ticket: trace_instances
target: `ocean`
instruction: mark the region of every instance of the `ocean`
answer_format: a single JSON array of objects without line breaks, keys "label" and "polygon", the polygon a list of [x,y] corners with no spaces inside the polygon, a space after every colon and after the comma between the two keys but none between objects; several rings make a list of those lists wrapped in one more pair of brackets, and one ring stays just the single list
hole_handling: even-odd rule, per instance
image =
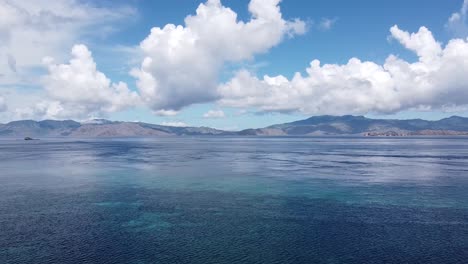
[{"label": "ocean", "polygon": [[468,137],[450,138],[276,137],[168,137],[137,139],[45,139],[37,141],[0,139],[0,263],[130,263],[134,264],[159,263],[382,263],[468,263]]}]

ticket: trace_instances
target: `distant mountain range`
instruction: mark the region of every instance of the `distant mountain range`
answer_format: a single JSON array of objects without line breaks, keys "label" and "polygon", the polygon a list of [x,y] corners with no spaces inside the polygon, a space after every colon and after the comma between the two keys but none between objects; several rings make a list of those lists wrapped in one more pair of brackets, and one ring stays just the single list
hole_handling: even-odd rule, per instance
[{"label": "distant mountain range", "polygon": [[78,137],[140,137],[163,136],[193,136],[200,135],[241,136],[314,136],[337,135],[384,136],[444,135],[468,135],[468,118],[455,116],[435,121],[430,121],[419,119],[404,120],[388,119],[372,119],[361,116],[345,115],[347,116],[316,116],[303,120],[256,129],[248,129],[240,131],[226,131],[205,127],[175,127],[137,122],[127,122],[111,121],[103,119],[96,119],[85,122],[78,122],[71,120],[58,121],[54,120],[35,121],[31,120],[14,121],[6,124],[0,124],[0,137]]},{"label": "distant mountain range", "polygon": [[270,135],[279,136],[283,135],[292,136],[311,136],[334,135],[351,135],[374,136],[401,136],[424,135],[468,135],[468,118],[454,116],[436,121],[430,121],[419,119],[402,120],[392,119],[373,119],[362,116],[354,116],[350,115],[340,116],[316,116],[303,120],[282,124],[273,125],[265,128],[257,129],[249,129],[238,132],[243,135]]}]

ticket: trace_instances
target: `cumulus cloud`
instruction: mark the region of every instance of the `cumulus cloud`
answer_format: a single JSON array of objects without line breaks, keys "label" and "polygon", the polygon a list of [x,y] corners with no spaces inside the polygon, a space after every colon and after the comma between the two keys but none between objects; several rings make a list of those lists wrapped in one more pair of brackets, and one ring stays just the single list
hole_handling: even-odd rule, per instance
[{"label": "cumulus cloud", "polygon": [[223,118],[225,117],[225,113],[221,110],[210,110],[204,114],[203,117],[206,118]]},{"label": "cumulus cloud", "polygon": [[307,70],[305,76],[297,72],[291,80],[281,75],[273,77],[264,76],[261,80],[246,70],[239,71],[235,77],[218,88],[221,105],[246,108],[251,107],[257,108],[261,111],[275,111],[280,112],[297,111],[309,114],[345,114],[390,113],[411,109],[422,109],[427,110],[465,108],[468,104],[468,39],[451,39],[443,48],[441,43],[437,42],[430,31],[426,27],[421,27],[418,32],[411,34],[395,26],[390,29],[392,37],[399,41],[404,47],[414,52],[418,57],[417,62],[409,62],[390,54],[383,65],[368,61],[362,61],[356,58],[351,58],[345,65],[331,64],[321,65],[320,61],[313,60]]},{"label": "cumulus cloud", "polygon": [[251,17],[248,22],[239,21],[235,12],[229,8],[223,6],[219,0],[209,0],[205,3],[198,6],[196,14],[185,17],[185,26],[169,24],[161,28],[157,27],[152,28],[149,36],[141,42],[140,47],[145,56],[140,68],[132,70],[132,74],[137,80],[137,86],[145,102],[155,111],[176,111],[191,104],[212,101],[218,98],[216,90],[219,73],[225,63],[250,59],[256,54],[265,52],[279,43],[286,36],[291,36],[305,33],[305,23],[298,19],[290,21],[283,19],[279,5],[280,0],[251,0],[248,7]]},{"label": "cumulus cloud", "polygon": [[92,54],[85,45],[75,45],[72,50],[72,58],[68,64],[55,64],[52,58],[45,58],[44,63],[48,69],[48,74],[43,79],[44,87],[51,101],[38,103],[31,111],[38,112],[47,117],[54,118],[63,118],[67,117],[76,118],[99,116],[104,113],[115,112],[138,104],[139,100],[138,94],[129,90],[126,84],[122,82],[117,83],[113,83],[101,72],[97,70]]},{"label": "cumulus cloud", "polygon": [[185,123],[180,121],[169,121],[167,122],[162,122],[161,125],[163,126],[180,127],[188,127],[188,124]]},{"label": "cumulus cloud", "polygon": [[41,61],[44,56],[51,56],[60,59],[65,57],[69,48],[79,40],[108,32],[115,30],[112,26],[126,18],[135,17],[136,11],[128,6],[98,7],[87,1],[67,0],[24,0],[20,1],[0,0],[0,61],[0,72],[4,75],[0,80],[0,84],[12,84],[34,82],[37,76],[32,76],[32,68],[41,67]]},{"label": "cumulus cloud", "polygon": [[459,37],[464,37],[468,36],[468,23],[467,19],[468,7],[468,0],[464,0],[462,7],[459,11],[452,14],[449,19],[446,25],[447,28],[455,35]]},{"label": "cumulus cloud", "polygon": [[0,112],[4,112],[7,111],[8,108],[4,98],[0,96]]}]

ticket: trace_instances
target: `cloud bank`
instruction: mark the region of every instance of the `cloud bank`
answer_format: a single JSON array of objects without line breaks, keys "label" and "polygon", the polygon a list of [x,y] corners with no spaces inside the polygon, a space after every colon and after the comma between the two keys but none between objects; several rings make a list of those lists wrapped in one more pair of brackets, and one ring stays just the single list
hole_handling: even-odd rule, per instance
[{"label": "cloud bank", "polygon": [[[238,70],[229,81],[220,84],[219,77],[229,63],[251,60],[256,55],[267,52],[287,38],[306,33],[306,24],[301,20],[284,20],[279,5],[281,0],[251,0],[248,7],[251,19],[241,22],[233,10],[222,5],[220,0],[210,0],[198,6],[195,14],[186,17],[183,25],[168,24],[162,27],[154,27],[139,47],[144,58],[139,67],[132,70],[131,75],[136,78],[136,91],[131,91],[124,82],[112,82],[103,72],[99,71],[91,53],[85,45],[73,45],[76,40],[92,33],[91,28],[97,28],[99,32],[113,31],[105,25],[135,14],[135,10],[126,7],[100,8],[74,0],[52,1],[41,0],[16,2],[0,0],[0,86],[11,81],[10,76],[21,74],[25,67],[36,67],[46,53],[63,62],[65,48],[73,47],[69,63],[56,63],[49,57],[42,61],[48,73],[41,79],[43,88],[36,96],[42,98],[37,103],[29,104],[36,99],[22,99],[29,107],[17,108],[12,97],[3,92],[0,101],[0,111],[7,111],[5,100],[16,116],[24,118],[76,118],[83,119],[101,116],[142,104],[148,106],[153,113],[160,116],[175,116],[185,107],[196,103],[216,102],[221,106],[235,107],[255,112],[298,112],[306,114],[366,114],[370,113],[387,114],[410,110],[438,110],[447,111],[468,109],[468,33],[466,19],[468,8],[468,0],[464,1],[462,8],[451,16],[446,25],[458,37],[443,44],[436,40],[429,29],[421,27],[418,32],[411,33],[394,26],[390,29],[391,37],[417,56],[417,61],[408,61],[390,54],[383,64],[352,58],[345,64],[323,64],[318,60],[313,60],[304,72],[297,72],[291,79],[281,75],[258,77],[247,69]],[[223,110],[210,110],[202,116],[208,118],[221,118],[225,116]],[[323,18],[321,25],[324,29],[330,29],[336,20]]]},{"label": "cloud bank", "polygon": [[445,47],[435,40],[431,32],[426,27],[421,27],[418,32],[411,34],[394,26],[390,30],[392,37],[397,40],[406,48],[414,52],[419,57],[417,62],[409,62],[390,54],[383,65],[368,61],[362,61],[356,58],[351,58],[345,65],[331,64],[321,65],[320,61],[314,59],[307,68],[305,76],[297,72],[291,80],[281,75],[272,77],[264,76],[261,80],[246,70],[241,70],[228,82],[220,86],[218,90],[221,97],[220,105],[246,108],[250,107],[265,111],[289,112],[296,111],[308,114],[341,114],[394,113],[400,111],[413,109],[434,110],[445,110],[465,108],[468,104],[468,39],[451,39]]},{"label": "cloud bank", "polygon": [[223,6],[219,0],[209,0],[204,4],[200,4],[195,14],[185,18],[185,26],[169,24],[161,28],[157,27],[152,28],[149,36],[141,42],[140,47],[145,56],[140,68],[132,70],[132,75],[137,78],[137,86],[143,99],[153,111],[175,111],[192,104],[213,101],[218,98],[217,89],[218,79],[220,71],[225,63],[250,59],[256,54],[263,53],[281,42],[285,37],[305,33],[305,23],[299,20],[289,21],[283,19],[278,5],[281,0],[251,0],[248,7],[251,17],[249,22],[239,21],[235,12],[229,8]]}]

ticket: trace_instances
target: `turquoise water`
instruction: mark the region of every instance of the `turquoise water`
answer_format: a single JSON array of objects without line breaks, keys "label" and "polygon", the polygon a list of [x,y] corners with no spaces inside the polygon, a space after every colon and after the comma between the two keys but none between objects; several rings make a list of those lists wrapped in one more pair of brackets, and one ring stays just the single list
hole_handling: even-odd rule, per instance
[{"label": "turquoise water", "polygon": [[0,263],[465,263],[468,253],[468,138],[269,138],[181,137],[152,139],[64,140],[51,139],[31,142],[0,139]]}]

